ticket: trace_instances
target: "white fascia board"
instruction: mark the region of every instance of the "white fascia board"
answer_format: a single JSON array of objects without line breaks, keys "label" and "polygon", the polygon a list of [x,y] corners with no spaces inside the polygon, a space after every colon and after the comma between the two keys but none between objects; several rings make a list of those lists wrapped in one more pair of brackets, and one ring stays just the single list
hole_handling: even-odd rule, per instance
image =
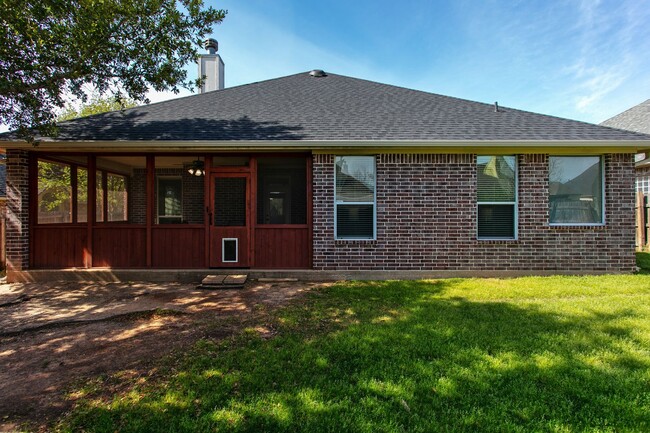
[{"label": "white fascia board", "polygon": [[547,153],[564,149],[573,151],[580,150],[590,153],[631,153],[647,151],[650,147],[650,140],[536,140],[419,140],[384,140],[372,141],[350,140],[289,140],[249,141],[238,140],[220,141],[158,141],[154,140],[140,141],[50,141],[42,140],[36,147],[24,141],[0,141],[0,146],[9,149],[22,149],[36,151],[81,152],[79,151],[132,153],[145,152],[224,152],[249,151],[321,151],[342,150],[377,151],[388,150],[421,151],[437,153],[445,152],[462,153],[480,153],[486,150],[502,150],[507,153],[533,153],[543,150]]}]

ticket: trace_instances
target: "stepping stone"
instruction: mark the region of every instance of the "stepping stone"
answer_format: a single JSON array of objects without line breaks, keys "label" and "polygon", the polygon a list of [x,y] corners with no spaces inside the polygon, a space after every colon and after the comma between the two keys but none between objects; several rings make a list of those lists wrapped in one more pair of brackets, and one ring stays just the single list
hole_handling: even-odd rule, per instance
[{"label": "stepping stone", "polygon": [[248,276],[249,275],[241,274],[239,275],[228,275],[224,278],[223,283],[223,284],[228,285],[242,285],[242,286],[246,283]]},{"label": "stepping stone", "polygon": [[244,274],[221,274],[217,275],[208,275],[202,280],[202,284],[197,288],[208,289],[228,289],[243,288],[247,280],[248,275]]},{"label": "stepping stone", "polygon": [[202,284],[205,285],[218,285],[223,284],[224,281],[228,275],[208,275],[202,280]]}]

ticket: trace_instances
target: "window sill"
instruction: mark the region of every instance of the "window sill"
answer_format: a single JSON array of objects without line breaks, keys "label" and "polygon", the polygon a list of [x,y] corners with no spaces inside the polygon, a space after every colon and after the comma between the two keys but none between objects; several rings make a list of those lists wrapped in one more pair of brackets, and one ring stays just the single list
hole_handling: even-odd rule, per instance
[{"label": "window sill", "polygon": [[476,240],[481,243],[486,244],[507,244],[519,242],[517,238],[477,238]]},{"label": "window sill", "polygon": [[377,240],[378,239],[335,239],[335,243],[338,244],[376,244]]},{"label": "window sill", "polygon": [[606,224],[602,223],[594,224],[555,224],[551,223],[547,226],[552,229],[602,229],[606,227]]}]

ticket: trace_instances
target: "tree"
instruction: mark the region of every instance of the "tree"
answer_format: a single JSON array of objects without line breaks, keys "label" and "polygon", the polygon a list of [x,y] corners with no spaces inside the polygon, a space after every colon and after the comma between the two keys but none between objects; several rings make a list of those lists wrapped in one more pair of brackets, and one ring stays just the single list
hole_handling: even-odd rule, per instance
[{"label": "tree", "polygon": [[221,22],[227,12],[204,6],[203,0],[0,0],[0,118],[1,122],[18,131],[20,137],[33,141],[35,134],[49,135],[55,133],[56,111],[64,107],[69,96],[86,101],[89,87],[101,95],[111,95],[119,101],[125,98],[147,102],[145,95],[149,88],[159,91],[168,90],[178,92],[180,87],[192,89],[199,83],[188,79],[184,66],[197,60],[198,51],[206,36],[212,32],[212,26]]},{"label": "tree", "polygon": [[137,105],[136,101],[129,98],[118,100],[111,96],[104,97],[94,94],[88,102],[84,102],[78,108],[68,104],[67,103],[62,112],[56,117],[56,121],[59,122],[72,119],[111,111],[115,111],[133,107]]}]

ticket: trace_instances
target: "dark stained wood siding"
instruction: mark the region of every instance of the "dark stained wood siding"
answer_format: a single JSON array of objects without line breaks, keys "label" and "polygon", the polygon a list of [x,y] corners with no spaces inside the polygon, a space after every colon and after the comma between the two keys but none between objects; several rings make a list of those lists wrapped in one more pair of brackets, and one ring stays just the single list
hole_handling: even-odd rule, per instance
[{"label": "dark stained wood siding", "polygon": [[[249,233],[250,231],[248,227],[217,227],[211,226],[211,237],[210,246],[211,252],[210,267],[249,267]],[[222,262],[222,242],[223,238],[234,239],[238,239],[238,260],[236,263]]]},{"label": "dark stained wood siding", "polygon": [[198,227],[170,227],[154,226],[152,229],[152,266],[155,268],[201,268],[206,267],[205,260],[205,227],[202,225]]},{"label": "dark stained wood siding", "polygon": [[51,268],[84,267],[83,259],[87,241],[87,230],[85,225],[79,226],[66,226],[53,225],[49,226],[35,226],[33,229],[33,243],[34,249],[33,254],[33,268]]},{"label": "dark stained wood siding", "polygon": [[141,226],[126,225],[122,227],[95,227],[93,230],[93,267],[99,267],[124,268],[142,268],[146,267],[146,226]]},{"label": "dark stained wood siding", "polygon": [[265,226],[257,226],[255,230],[255,242],[256,260],[255,267],[268,269],[275,268],[280,269],[303,268],[309,268],[310,264],[310,258],[308,254],[310,250],[309,227],[306,225],[301,227]]}]

